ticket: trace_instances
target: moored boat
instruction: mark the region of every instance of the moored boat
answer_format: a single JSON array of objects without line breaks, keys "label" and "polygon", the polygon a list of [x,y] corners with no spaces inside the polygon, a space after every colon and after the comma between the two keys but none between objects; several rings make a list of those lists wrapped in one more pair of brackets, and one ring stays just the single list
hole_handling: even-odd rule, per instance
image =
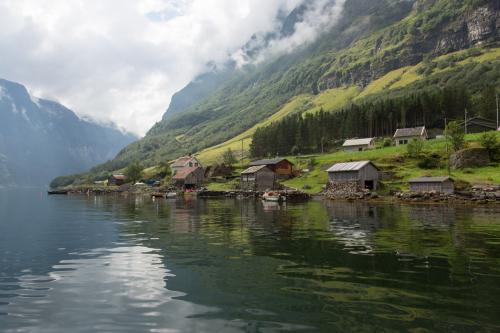
[{"label": "moored boat", "polygon": [[47,191],[48,195],[66,195],[68,194],[68,190],[51,190]]},{"label": "moored boat", "polygon": [[282,201],[282,199],[281,195],[277,192],[272,191],[268,191],[263,194],[262,199],[266,201],[277,202]]}]

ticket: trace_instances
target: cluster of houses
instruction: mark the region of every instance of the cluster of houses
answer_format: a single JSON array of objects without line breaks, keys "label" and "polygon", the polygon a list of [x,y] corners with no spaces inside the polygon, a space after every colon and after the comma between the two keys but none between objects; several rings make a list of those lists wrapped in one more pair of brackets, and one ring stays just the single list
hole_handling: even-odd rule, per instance
[{"label": "cluster of houses", "polygon": [[[294,174],[294,164],[285,158],[257,160],[250,163],[248,168],[240,173],[240,189],[250,191],[263,191],[276,188],[279,180],[291,178]],[[346,182],[355,182],[362,188],[377,190],[380,180],[380,169],[370,161],[358,161],[356,162],[338,163],[327,169],[329,182],[332,184]],[[171,165],[173,185],[184,190],[190,190],[202,187],[206,177],[202,163],[194,156],[190,155],[177,159]],[[409,181],[411,191],[420,192],[429,192],[434,191],[444,193],[453,193],[454,189],[453,179],[447,177],[421,177]],[[428,140],[428,134],[425,126],[418,127],[397,129],[393,136],[394,145],[404,145],[414,140]],[[475,133],[493,130],[497,130],[495,122],[479,117],[474,117],[462,123],[468,133]],[[375,138],[347,139],[342,146],[344,150],[350,152],[364,151],[375,148]],[[123,185],[126,181],[126,177],[122,175],[112,175],[108,180],[109,185]]]}]

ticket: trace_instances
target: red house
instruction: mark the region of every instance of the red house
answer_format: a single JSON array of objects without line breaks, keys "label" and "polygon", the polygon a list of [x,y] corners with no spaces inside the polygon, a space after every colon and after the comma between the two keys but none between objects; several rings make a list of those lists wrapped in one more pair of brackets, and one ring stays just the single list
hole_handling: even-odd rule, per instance
[{"label": "red house", "polygon": [[293,176],[293,163],[288,160],[284,158],[276,158],[274,159],[267,159],[255,161],[250,163],[250,167],[256,166],[260,166],[264,165],[277,174],[279,178],[289,178]]}]

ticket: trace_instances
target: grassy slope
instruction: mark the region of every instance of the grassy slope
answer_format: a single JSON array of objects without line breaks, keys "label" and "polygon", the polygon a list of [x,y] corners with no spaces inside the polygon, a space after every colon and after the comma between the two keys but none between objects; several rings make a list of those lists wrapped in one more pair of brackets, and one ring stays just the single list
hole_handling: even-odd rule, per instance
[{"label": "grassy slope", "polygon": [[[208,164],[216,162],[220,155],[229,148],[241,156],[241,140],[243,140],[243,147],[244,151],[248,151],[252,136],[256,129],[270,124],[281,119],[290,114],[301,111],[305,114],[318,112],[321,108],[327,111],[331,111],[339,109],[353,101],[355,102],[371,95],[383,92],[385,90],[394,90],[403,88],[424,78],[418,71],[424,64],[421,63],[414,66],[410,66],[391,71],[379,79],[372,82],[364,90],[357,87],[351,87],[337,88],[324,91],[315,96],[305,94],[295,97],[280,110],[272,116],[232,139],[216,146],[205,149],[198,154],[203,163]],[[500,61],[500,48],[482,49],[482,54],[469,57],[456,63],[454,67],[441,69],[435,68],[433,72],[437,74],[456,68],[455,66],[462,66],[472,63],[480,63],[494,61]],[[456,57],[462,56],[468,51],[460,51],[436,58],[433,62],[438,63]]]},{"label": "grassy slope", "polygon": [[[312,193],[319,193],[327,181],[327,174],[325,170],[335,163],[351,161],[368,160],[374,161],[382,170],[395,172],[398,180],[385,183],[391,187],[403,189],[407,189],[407,181],[411,178],[421,176],[436,176],[447,175],[446,163],[442,162],[442,167],[438,169],[420,169],[417,165],[418,160],[406,158],[406,146],[398,146],[378,149],[361,152],[348,153],[341,151],[329,154],[299,157],[289,157],[298,167],[303,166],[306,160],[314,160],[314,167],[311,172],[283,183],[287,186],[300,189],[305,185],[309,185],[311,189],[306,191]],[[473,183],[500,183],[500,167],[497,163],[491,165],[479,168],[456,171],[451,171],[451,176],[457,179]],[[426,141],[424,150],[428,152],[439,152],[443,157],[446,156],[446,141],[443,139]],[[478,146],[479,133],[465,136],[469,147]],[[500,132],[497,135],[500,141]]]}]

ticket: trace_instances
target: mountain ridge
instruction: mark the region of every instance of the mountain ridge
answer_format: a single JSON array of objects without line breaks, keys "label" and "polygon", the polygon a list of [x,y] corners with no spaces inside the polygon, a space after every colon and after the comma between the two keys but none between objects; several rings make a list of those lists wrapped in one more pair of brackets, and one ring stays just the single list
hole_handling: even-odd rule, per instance
[{"label": "mountain ridge", "polygon": [[91,167],[114,157],[123,147],[136,139],[134,135],[123,133],[117,129],[95,123],[79,118],[75,113],[59,103],[50,100],[33,97],[22,84],[0,78],[0,171],[0,186],[40,186],[47,185],[52,178],[62,173],[75,173],[84,171]]}]

